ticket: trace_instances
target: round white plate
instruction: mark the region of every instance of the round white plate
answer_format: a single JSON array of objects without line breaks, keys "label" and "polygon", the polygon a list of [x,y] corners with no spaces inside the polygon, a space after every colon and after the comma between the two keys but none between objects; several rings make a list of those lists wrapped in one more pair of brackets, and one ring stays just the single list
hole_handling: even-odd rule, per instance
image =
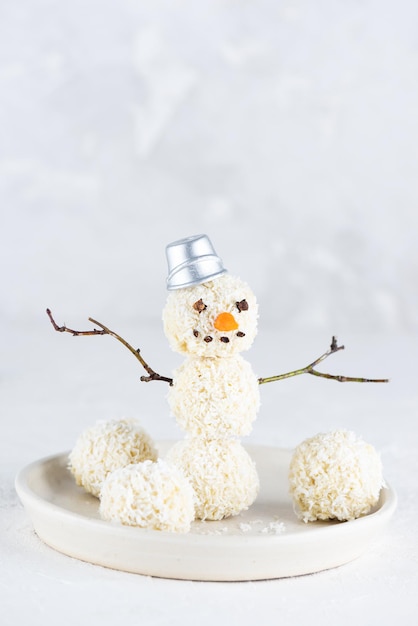
[{"label": "round white plate", "polygon": [[[259,496],[250,509],[236,517],[216,522],[195,522],[189,534],[179,534],[128,527],[100,520],[98,509],[98,500],[76,485],[67,468],[68,454],[56,455],[33,463],[22,470],[16,478],[16,489],[31,518],[37,535],[51,547],[65,554],[91,563],[125,571],[167,578],[220,581],[270,579],[311,573],[341,565],[361,555],[383,530],[396,507],[396,495],[390,487],[383,488],[378,506],[368,515],[350,522],[318,522],[305,524],[296,518],[288,492],[287,474],[291,451],[265,446],[245,446],[257,465],[261,486]],[[169,444],[159,445],[161,456]]]}]

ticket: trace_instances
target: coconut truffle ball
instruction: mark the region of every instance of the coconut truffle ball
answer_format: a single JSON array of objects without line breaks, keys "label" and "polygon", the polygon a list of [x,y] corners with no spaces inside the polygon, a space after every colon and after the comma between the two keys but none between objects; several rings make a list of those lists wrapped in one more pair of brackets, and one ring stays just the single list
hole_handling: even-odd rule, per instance
[{"label": "coconut truffle ball", "polygon": [[252,423],[256,417],[260,401],[258,381],[250,365],[239,355],[227,358],[210,358],[190,357],[175,371],[173,385],[169,388],[168,402],[180,428],[193,436],[203,436],[209,439],[220,437],[248,435],[251,430]]},{"label": "coconut truffle ball", "polygon": [[151,438],[135,420],[127,419],[118,419],[120,420],[101,421],[86,430],[81,434],[69,456],[69,469],[74,476],[77,484],[93,495],[99,498],[102,485],[108,474],[118,468],[134,463],[138,463],[145,460],[156,460],[158,456],[157,451]]},{"label": "coconut truffle ball", "polygon": [[258,308],[255,296],[247,285],[238,278],[226,274],[202,284],[172,291],[169,295],[163,313],[164,330],[172,349],[178,352],[199,356],[231,356],[250,347],[256,335]]},{"label": "coconut truffle ball", "polygon": [[106,520],[119,522],[126,525],[157,530],[186,533],[190,530],[191,523],[194,519],[194,492],[189,482],[178,468],[174,467],[160,459],[156,462],[148,461],[120,468],[109,474],[104,482],[101,493],[100,514]]},{"label": "coconut truffle ball", "polygon": [[259,481],[255,465],[246,451],[238,441],[230,439],[224,440],[220,439],[208,440],[196,437],[180,441],[171,448],[167,455],[167,460],[177,466],[189,478],[195,493],[195,508],[196,518],[203,520],[218,520],[235,515],[248,508],[254,501],[258,493]]},{"label": "coconut truffle ball", "polygon": [[305,522],[319,520],[336,519],[342,521],[355,519],[370,512],[371,508],[378,502],[380,491],[384,483],[380,457],[372,445],[368,444],[351,432],[343,430],[338,430],[329,433],[319,434],[301,443],[296,449],[291,459],[289,477],[291,494],[300,518]]}]

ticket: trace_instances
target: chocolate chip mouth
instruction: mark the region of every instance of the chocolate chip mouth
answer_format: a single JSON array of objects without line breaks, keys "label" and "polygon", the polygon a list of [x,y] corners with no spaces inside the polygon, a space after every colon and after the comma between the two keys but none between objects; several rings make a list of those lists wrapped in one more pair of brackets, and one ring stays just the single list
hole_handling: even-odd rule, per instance
[{"label": "chocolate chip mouth", "polygon": [[[208,335],[204,337],[204,342],[209,343],[213,341],[213,337],[209,335]],[[229,343],[230,339],[229,338],[225,336],[220,336],[220,341],[224,343]],[[241,338],[245,337],[245,333],[241,331],[240,331],[236,333],[236,336]],[[194,337],[199,337],[200,335],[199,331],[195,330],[194,328],[193,333]]]}]

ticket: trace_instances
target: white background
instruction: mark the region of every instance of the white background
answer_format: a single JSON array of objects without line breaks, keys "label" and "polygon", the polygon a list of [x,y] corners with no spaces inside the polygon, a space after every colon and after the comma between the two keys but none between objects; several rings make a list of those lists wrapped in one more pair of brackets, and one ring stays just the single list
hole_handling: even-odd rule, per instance
[{"label": "white background", "polygon": [[[10,622],[30,615],[33,623],[51,624],[69,602],[68,623],[82,614],[106,623],[122,616],[129,623],[163,624],[174,608],[178,624],[198,616],[201,624],[212,623],[223,613],[236,611],[243,624],[269,610],[300,622],[311,604],[319,617],[367,623],[380,603],[380,623],[392,623],[397,615],[410,624],[417,605],[412,589],[416,581],[417,544],[413,528],[417,438],[416,337],[418,326],[418,5],[412,0],[186,1],[2,0],[0,7],[0,329],[1,457],[1,516],[4,565],[0,595]],[[138,387],[139,370],[132,358],[108,338],[73,338],[54,334],[44,311],[49,305],[59,322],[84,330],[91,315],[138,344],[153,367],[166,376],[181,359],[169,351],[160,326],[166,280],[165,244],[200,231],[208,234],[229,271],[249,282],[260,302],[260,331],[249,357],[259,375],[269,375],[304,365],[325,350],[333,333],[348,346],[327,367],[344,374],[391,377],[390,386],[341,386],[331,382],[301,379],[263,389],[263,406],[252,436],[255,441],[289,447],[320,430],[343,426],[356,430],[380,449],[388,477],[400,496],[400,505],[385,545],[378,544],[363,560],[339,570],[299,580],[241,585],[207,585],[168,582],[115,573],[74,562],[50,551],[37,540],[13,490],[13,476],[26,462],[70,448],[79,432],[97,419],[128,415],[138,417],[155,437],[180,436],[168,412],[161,384]],[[89,596],[104,609],[85,609]],[[350,597],[353,612],[349,616],[343,599]],[[199,602],[207,611],[199,616]]]}]

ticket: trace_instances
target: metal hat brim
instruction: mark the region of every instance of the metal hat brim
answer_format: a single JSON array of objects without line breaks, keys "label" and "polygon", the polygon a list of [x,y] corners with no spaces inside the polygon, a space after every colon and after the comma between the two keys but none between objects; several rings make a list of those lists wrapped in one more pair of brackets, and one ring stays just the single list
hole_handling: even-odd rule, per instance
[{"label": "metal hat brim", "polygon": [[228,272],[221,264],[219,257],[212,255],[207,255],[194,259],[190,259],[175,268],[169,275],[167,279],[167,290],[173,290],[190,287],[210,281]]}]

